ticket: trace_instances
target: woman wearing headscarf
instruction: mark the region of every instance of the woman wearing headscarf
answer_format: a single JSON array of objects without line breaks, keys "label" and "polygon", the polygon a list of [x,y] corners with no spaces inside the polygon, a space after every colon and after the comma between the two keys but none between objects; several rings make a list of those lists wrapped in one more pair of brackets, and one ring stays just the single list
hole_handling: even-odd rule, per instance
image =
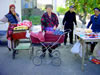
[{"label": "woman wearing headscarf", "polygon": [[98,8],[94,8],[94,12],[95,14],[91,16],[89,23],[88,23],[87,27],[88,29],[91,25],[92,27],[90,28],[94,31],[92,32],[100,32],[100,9]]},{"label": "woman wearing headscarf", "polygon": [[[48,28],[53,29],[55,30],[58,26],[59,22],[58,23],[58,19],[55,13],[52,12],[53,8],[53,6],[51,5],[46,5],[45,10],[46,8],[46,11],[43,15],[41,19],[41,23],[42,31],[44,32],[48,30]],[[43,49],[42,50],[44,55],[42,56],[45,56],[46,50],[43,46]],[[52,51],[53,50],[49,49],[49,56],[51,56]]]},{"label": "woman wearing headscarf", "polygon": [[9,24],[7,33],[8,45],[8,49],[11,50],[13,45],[11,44],[14,43],[13,38],[12,40],[13,28],[17,26],[17,25],[20,20],[19,16],[15,11],[15,5],[13,4],[12,3],[9,7],[9,11],[0,21],[5,22],[5,23],[8,22]]},{"label": "woman wearing headscarf", "polygon": [[[100,30],[100,9],[98,8],[94,8],[94,15],[92,15],[89,22],[87,26],[87,28],[90,28],[90,25],[93,32],[98,32],[99,34]],[[95,45],[98,43],[92,43],[91,46],[91,52],[92,54],[95,47]]]}]

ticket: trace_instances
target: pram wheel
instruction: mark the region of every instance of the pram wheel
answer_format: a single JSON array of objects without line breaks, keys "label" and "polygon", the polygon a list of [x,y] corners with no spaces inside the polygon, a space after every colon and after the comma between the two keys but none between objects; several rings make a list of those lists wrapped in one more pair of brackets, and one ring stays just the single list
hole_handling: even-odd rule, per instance
[{"label": "pram wheel", "polygon": [[58,57],[54,57],[51,62],[52,64],[52,65],[56,66],[60,66],[61,64],[61,59]]},{"label": "pram wheel", "polygon": [[55,57],[60,57],[60,53],[59,50],[55,50],[52,52],[52,56]]},{"label": "pram wheel", "polygon": [[43,56],[43,54],[42,50],[37,50],[36,52],[36,56],[40,57],[42,54]]},{"label": "pram wheel", "polygon": [[32,61],[34,65],[39,66],[42,64],[42,59],[40,57],[36,56],[34,57],[33,57]]}]

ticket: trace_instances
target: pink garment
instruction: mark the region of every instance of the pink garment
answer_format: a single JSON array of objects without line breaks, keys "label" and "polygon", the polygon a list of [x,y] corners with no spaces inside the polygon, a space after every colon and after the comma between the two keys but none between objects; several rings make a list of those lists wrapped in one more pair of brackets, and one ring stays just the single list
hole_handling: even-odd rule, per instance
[{"label": "pink garment", "polygon": [[53,32],[51,31],[46,31],[46,34],[53,34]]},{"label": "pink garment", "polygon": [[45,40],[44,35],[42,31],[41,31],[37,33],[31,32],[31,36],[38,39],[40,42],[44,42]]},{"label": "pink garment", "polygon": [[[64,42],[64,35],[61,38],[60,35],[55,35],[50,32],[48,33],[47,31],[44,36],[42,32],[39,32],[39,33],[34,33],[34,32],[31,32],[30,38],[31,37],[31,41],[32,41],[32,43],[40,43],[40,42],[56,42],[58,40],[58,43],[63,43]],[[60,39],[59,38],[60,38]],[[59,39],[59,40],[58,39]]]},{"label": "pink garment", "polygon": [[19,26],[28,26],[26,27],[31,28],[32,26],[32,22],[30,21],[25,22],[27,21],[25,21],[16,25]]}]

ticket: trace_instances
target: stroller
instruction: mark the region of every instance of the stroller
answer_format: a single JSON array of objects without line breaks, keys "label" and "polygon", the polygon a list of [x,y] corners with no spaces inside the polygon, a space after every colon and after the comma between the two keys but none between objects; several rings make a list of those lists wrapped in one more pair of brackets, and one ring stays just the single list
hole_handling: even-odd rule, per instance
[{"label": "stroller", "polygon": [[[56,49],[59,47],[60,47],[61,43],[65,42],[64,41],[64,39],[65,35],[64,37],[65,34],[70,32],[72,30],[66,30],[69,32],[65,32],[61,31],[63,32],[59,35],[56,35],[56,33],[54,34],[50,34],[45,32],[44,38],[45,36],[45,41],[43,42],[39,41],[39,39],[35,38],[32,36],[30,36],[31,44],[33,53],[34,51],[34,47],[37,46],[41,46],[45,48],[47,50],[52,49],[53,50],[51,54],[52,54],[52,58],[51,61],[52,65],[56,66],[60,66],[61,64],[60,51]],[[44,58],[40,56],[44,54],[43,53],[41,49],[40,50],[36,50],[35,54],[36,53],[37,54],[32,57],[32,61],[34,65],[38,66],[42,64],[42,59]]]}]

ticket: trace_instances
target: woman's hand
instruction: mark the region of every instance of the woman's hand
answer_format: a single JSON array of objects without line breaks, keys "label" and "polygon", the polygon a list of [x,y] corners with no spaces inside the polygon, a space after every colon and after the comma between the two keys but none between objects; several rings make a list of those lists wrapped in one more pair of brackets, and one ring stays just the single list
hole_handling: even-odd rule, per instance
[{"label": "woman's hand", "polygon": [[16,16],[16,12],[12,12],[13,15]]},{"label": "woman's hand", "polygon": [[53,29],[56,30],[56,26],[54,26]]},{"label": "woman's hand", "polygon": [[45,31],[43,31],[43,35],[45,35]]}]

